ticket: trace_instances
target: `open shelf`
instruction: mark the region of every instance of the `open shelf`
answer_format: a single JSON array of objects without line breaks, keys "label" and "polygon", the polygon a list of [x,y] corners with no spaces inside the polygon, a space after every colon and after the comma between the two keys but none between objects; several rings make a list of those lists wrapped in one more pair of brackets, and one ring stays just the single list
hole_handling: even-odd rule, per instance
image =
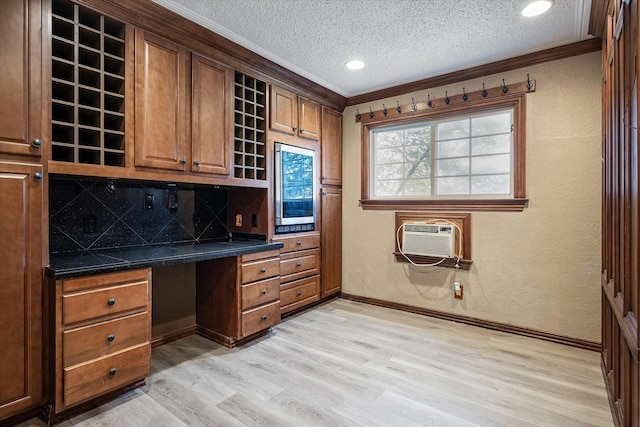
[{"label": "open shelf", "polygon": [[266,136],[265,132],[266,126],[266,83],[236,71],[234,89],[234,177],[246,179],[266,180]]},{"label": "open shelf", "polygon": [[68,0],[53,0],[52,5],[52,160],[66,162],[113,166],[125,166],[125,116],[124,112],[125,88],[125,24],[101,15],[89,9],[75,4]]}]

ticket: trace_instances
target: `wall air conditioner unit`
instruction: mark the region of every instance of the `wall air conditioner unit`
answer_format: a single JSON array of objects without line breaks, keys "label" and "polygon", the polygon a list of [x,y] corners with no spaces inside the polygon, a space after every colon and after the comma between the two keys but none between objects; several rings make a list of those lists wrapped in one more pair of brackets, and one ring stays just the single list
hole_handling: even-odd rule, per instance
[{"label": "wall air conditioner unit", "polygon": [[403,224],[402,239],[402,251],[407,255],[415,255],[439,257],[443,258],[446,257],[451,258],[456,256],[455,251],[455,226],[450,224],[442,223],[437,223],[429,224],[425,222],[408,222]]}]

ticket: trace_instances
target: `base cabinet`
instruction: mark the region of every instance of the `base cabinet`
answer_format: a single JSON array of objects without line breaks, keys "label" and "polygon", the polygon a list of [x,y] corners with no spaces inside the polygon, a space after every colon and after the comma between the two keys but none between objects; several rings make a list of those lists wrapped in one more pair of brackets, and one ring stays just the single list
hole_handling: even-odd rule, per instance
[{"label": "base cabinet", "polygon": [[150,373],[151,268],[113,273],[50,281],[50,291],[53,297],[50,302],[54,320],[54,332],[52,342],[52,352],[55,356],[55,364],[52,368],[51,393],[54,404],[51,414],[54,422],[60,413],[109,392],[128,387],[140,382]]},{"label": "base cabinet", "polygon": [[0,234],[3,243],[0,247],[0,256],[3,266],[0,270],[0,421],[40,404],[43,396],[42,373],[43,352],[42,305],[42,242],[43,174],[42,165],[0,161],[0,191],[3,207],[11,207],[0,211]]},{"label": "base cabinet", "polygon": [[198,333],[230,348],[237,345],[247,338],[267,330],[280,322],[280,255],[278,250],[267,251],[231,257],[198,262],[196,268],[196,320]]}]

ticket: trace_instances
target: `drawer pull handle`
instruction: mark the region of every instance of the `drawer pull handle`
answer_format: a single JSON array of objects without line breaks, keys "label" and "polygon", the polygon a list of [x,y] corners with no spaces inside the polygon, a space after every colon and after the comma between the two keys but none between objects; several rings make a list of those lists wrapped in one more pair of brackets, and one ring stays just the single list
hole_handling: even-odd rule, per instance
[{"label": "drawer pull handle", "polygon": [[263,315],[262,318],[263,321],[266,321],[268,317],[267,315]]},{"label": "drawer pull handle", "polygon": [[117,371],[117,369],[115,368],[111,368],[109,372],[109,376],[113,377],[114,376],[116,375]]},{"label": "drawer pull handle", "polygon": [[113,342],[115,339],[115,335],[111,334],[110,333],[107,337],[107,342]]},{"label": "drawer pull handle", "polygon": [[301,241],[297,241],[297,245],[300,246],[302,245],[302,242]]},{"label": "drawer pull handle", "polygon": [[296,294],[297,296],[301,296],[302,292],[301,291],[297,291]]},{"label": "drawer pull handle", "polygon": [[296,265],[296,267],[301,267],[302,264],[299,262],[297,262]]},{"label": "drawer pull handle", "polygon": [[267,294],[267,290],[265,289],[264,288],[261,292],[262,295],[266,295]]},{"label": "drawer pull handle", "polygon": [[107,301],[107,305],[110,306],[111,306],[115,305],[116,301],[115,298],[111,298]]},{"label": "drawer pull handle", "polygon": [[266,273],[267,269],[266,271],[266,268],[261,268],[260,272],[262,273]]}]

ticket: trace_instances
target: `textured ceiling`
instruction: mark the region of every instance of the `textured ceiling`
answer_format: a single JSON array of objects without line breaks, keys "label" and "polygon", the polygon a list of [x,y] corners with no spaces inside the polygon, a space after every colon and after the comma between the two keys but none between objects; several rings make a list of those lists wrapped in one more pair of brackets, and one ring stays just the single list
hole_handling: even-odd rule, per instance
[{"label": "textured ceiling", "polygon": [[[435,76],[587,39],[587,32],[591,0],[555,0],[555,4],[546,14],[532,18],[521,17],[520,11],[530,0],[196,0],[153,0],[159,4],[327,88],[347,97]],[[343,64],[353,58],[364,60],[366,67],[356,71],[347,70]]]}]

